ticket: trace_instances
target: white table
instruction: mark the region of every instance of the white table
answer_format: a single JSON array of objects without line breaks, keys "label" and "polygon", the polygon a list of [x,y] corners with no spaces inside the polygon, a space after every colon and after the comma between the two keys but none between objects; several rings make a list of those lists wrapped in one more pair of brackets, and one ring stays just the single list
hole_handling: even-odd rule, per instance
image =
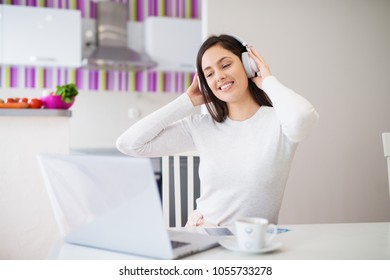
[{"label": "white table", "polygon": [[[218,260],[243,260],[247,259],[286,260],[290,259],[307,260],[315,259],[320,260],[341,260],[345,259],[354,260],[360,259],[365,260],[390,260],[390,222],[384,223],[355,223],[333,224],[278,225],[278,227],[288,229],[290,231],[278,234],[277,240],[283,243],[281,248],[271,253],[263,254],[251,254],[235,252],[219,247],[196,254],[185,259]],[[64,259],[87,259],[91,260],[96,259],[140,259],[140,257],[80,246],[63,243],[59,243],[49,258]]]}]

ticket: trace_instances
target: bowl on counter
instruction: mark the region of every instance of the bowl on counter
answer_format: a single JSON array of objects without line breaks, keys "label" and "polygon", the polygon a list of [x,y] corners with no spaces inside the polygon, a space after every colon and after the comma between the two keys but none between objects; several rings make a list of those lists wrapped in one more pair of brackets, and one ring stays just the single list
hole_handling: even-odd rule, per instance
[{"label": "bowl on counter", "polygon": [[48,95],[46,96],[41,97],[41,101],[43,102],[43,108],[48,109],[69,109],[74,103],[75,99],[74,97],[70,103],[63,102],[60,95]]}]

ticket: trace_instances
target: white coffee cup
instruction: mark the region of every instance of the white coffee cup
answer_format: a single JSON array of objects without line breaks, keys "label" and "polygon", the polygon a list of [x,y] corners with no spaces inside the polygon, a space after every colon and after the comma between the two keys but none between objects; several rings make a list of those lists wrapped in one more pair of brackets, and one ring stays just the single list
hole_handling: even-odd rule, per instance
[{"label": "white coffee cup", "polygon": [[253,217],[248,217],[239,219],[235,222],[237,241],[238,239],[238,245],[240,250],[250,252],[255,252],[260,250],[267,246],[267,243],[271,241],[276,236],[277,232],[277,228],[275,224],[270,224],[268,220],[263,218]]}]

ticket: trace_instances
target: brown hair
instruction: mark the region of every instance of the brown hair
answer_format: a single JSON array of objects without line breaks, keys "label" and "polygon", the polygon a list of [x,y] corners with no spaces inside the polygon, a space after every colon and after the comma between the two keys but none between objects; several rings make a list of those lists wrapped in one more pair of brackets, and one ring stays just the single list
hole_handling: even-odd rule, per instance
[{"label": "brown hair", "polygon": [[[218,45],[229,51],[230,51],[241,59],[241,54],[247,50],[237,39],[229,35],[224,34],[217,36],[210,36],[201,46],[198,52],[197,57],[196,66],[202,93],[207,109],[215,121],[222,122],[228,117],[228,108],[226,102],[223,101],[217,98],[209,87],[202,69],[202,58],[205,52],[211,47]],[[255,84],[252,80],[248,78],[248,87],[252,97],[258,104],[272,107],[272,103],[266,93]]]}]

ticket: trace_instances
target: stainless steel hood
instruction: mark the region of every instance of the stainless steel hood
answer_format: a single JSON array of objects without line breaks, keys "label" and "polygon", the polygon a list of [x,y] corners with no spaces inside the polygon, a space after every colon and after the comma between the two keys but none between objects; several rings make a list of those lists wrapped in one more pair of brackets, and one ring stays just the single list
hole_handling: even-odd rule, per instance
[{"label": "stainless steel hood", "polygon": [[137,52],[127,47],[127,30],[128,6],[122,3],[109,1],[107,2],[96,2],[97,8],[96,31],[96,49],[87,58],[83,59],[83,63],[84,67],[92,69],[126,70],[144,70],[156,66],[157,64],[149,58],[147,54]]}]

